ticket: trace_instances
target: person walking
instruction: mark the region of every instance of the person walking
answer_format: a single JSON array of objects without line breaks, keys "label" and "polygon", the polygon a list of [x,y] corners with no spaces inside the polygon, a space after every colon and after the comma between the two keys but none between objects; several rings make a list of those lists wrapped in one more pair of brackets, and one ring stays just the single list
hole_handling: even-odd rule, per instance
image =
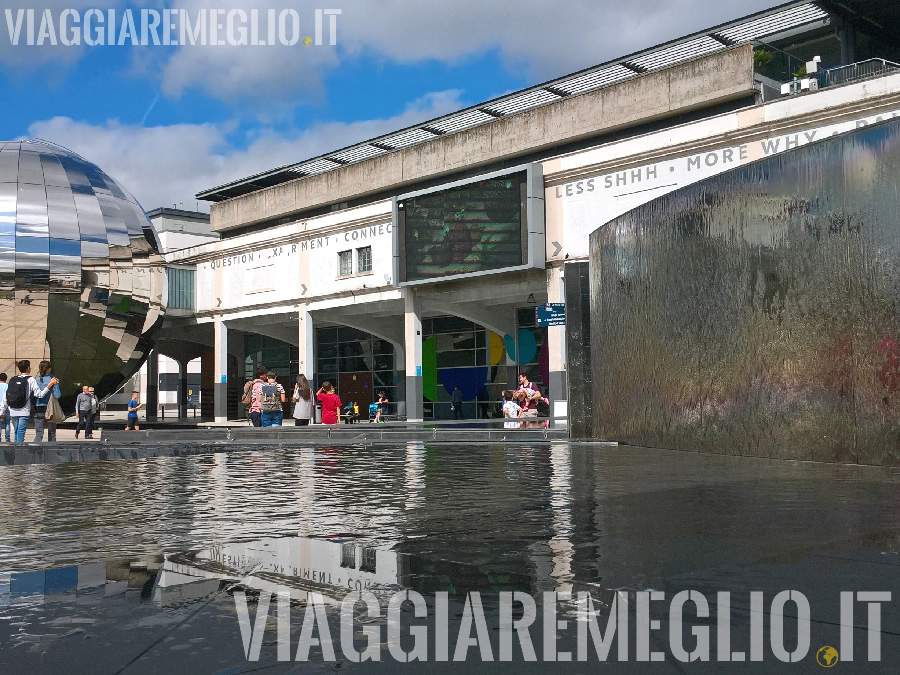
[{"label": "person walking", "polygon": [[[2,440],[6,442],[10,442],[10,421],[8,417],[4,417],[2,421]],[[8,378],[7,374],[4,372],[0,374],[0,401],[2,401],[8,388],[7,380]]]},{"label": "person walking", "polygon": [[453,416],[454,420],[465,419],[462,411],[463,395],[458,386],[455,386],[451,395],[451,405],[453,412]]},{"label": "person walking", "polygon": [[9,380],[7,389],[0,403],[0,418],[5,420],[9,418],[15,442],[24,442],[24,436],[31,410],[32,400],[46,396],[59,381],[52,376],[45,388],[40,388],[34,378],[30,376],[31,365],[29,360],[21,360],[16,364],[20,374]]},{"label": "person walking", "polygon": [[138,410],[143,406],[139,401],[139,392],[134,391],[128,403],[126,430],[139,430],[138,421]]},{"label": "person walking", "polygon": [[97,427],[100,410],[99,401],[95,393],[94,387],[89,386],[88,392],[92,399],[92,417],[91,421],[92,425],[92,429],[91,433],[87,438],[93,438],[93,431],[99,427]]},{"label": "person walking", "polygon": [[325,381],[317,392],[316,397],[322,404],[322,423],[325,424],[335,425],[339,423],[339,419],[342,403],[339,397],[334,391],[332,384],[328,381]]},{"label": "person walking", "polygon": [[267,372],[267,379],[266,383],[262,384],[260,389],[261,425],[263,427],[281,426],[283,418],[283,404],[286,400],[286,394],[283,386],[276,381],[278,374],[274,371]]},{"label": "person walking", "polygon": [[93,397],[89,394],[89,385],[83,385],[81,393],[77,396],[75,404],[75,411],[78,417],[75,438],[78,439],[82,430],[85,430],[85,438],[91,438],[93,431]]},{"label": "person walking", "polygon": [[242,402],[248,406],[248,415],[251,425],[255,427],[262,427],[261,389],[262,385],[266,383],[268,370],[263,366],[258,366],[255,371],[254,379],[245,384]]},{"label": "person walking", "polygon": [[[57,399],[61,398],[61,391],[57,383],[51,387],[51,391],[46,396],[35,399],[34,419],[35,435],[35,442],[42,442],[45,427],[47,431],[47,440],[54,443],[57,439],[56,436],[57,424],[53,422],[46,422],[45,417],[51,395]],[[50,380],[54,378],[51,373],[51,363],[47,360],[42,360],[39,365],[39,373],[36,379],[37,384],[42,388],[48,387]]]},{"label": "person walking", "polygon": [[295,426],[305,426],[310,424],[312,419],[314,406],[311,387],[305,375],[301,373],[297,376],[293,393],[292,399],[294,403],[293,414],[295,421]]}]

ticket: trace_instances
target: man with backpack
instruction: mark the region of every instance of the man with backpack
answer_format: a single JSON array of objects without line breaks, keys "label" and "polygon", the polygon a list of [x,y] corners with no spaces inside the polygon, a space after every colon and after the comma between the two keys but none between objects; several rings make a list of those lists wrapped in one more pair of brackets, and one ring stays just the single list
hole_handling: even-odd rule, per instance
[{"label": "man with backpack", "polygon": [[26,428],[31,412],[31,403],[33,399],[44,398],[60,381],[54,377],[49,381],[45,388],[41,388],[35,380],[30,375],[30,360],[21,360],[16,364],[20,374],[9,380],[5,394],[0,402],[0,418],[10,421],[15,442],[23,442]]},{"label": "man with backpack", "polygon": [[241,400],[243,404],[248,411],[248,416],[252,426],[257,427],[262,426],[261,421],[261,386],[266,382],[267,370],[264,366],[258,366],[255,371],[255,376],[253,380],[249,381],[245,384]]},{"label": "man with backpack", "polygon": [[283,417],[283,404],[286,400],[286,395],[284,387],[276,381],[277,373],[273,371],[267,372],[267,382],[260,386],[261,427],[281,426]]},{"label": "man with backpack", "polygon": [[[3,440],[10,443],[10,422],[8,417],[4,417],[0,426],[2,428]],[[5,396],[6,391],[8,387],[7,380],[7,374],[4,372],[0,374],[0,401],[2,401]]]}]

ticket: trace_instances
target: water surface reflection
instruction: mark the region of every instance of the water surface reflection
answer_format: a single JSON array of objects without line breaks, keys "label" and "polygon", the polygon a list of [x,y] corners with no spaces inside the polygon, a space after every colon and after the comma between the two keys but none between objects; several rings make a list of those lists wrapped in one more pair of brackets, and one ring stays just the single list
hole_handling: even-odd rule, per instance
[{"label": "water surface reflection", "polygon": [[554,443],[526,447],[425,445],[413,443],[400,447],[322,447],[58,465],[0,467],[0,606],[6,606],[0,648],[45,649],[48,640],[59,648],[78,622],[126,631],[146,625],[179,626],[192,602],[213,603],[228,628],[235,631],[234,606],[225,591],[239,581],[248,588],[289,587],[301,595],[316,590],[336,600],[357,587],[385,593],[408,588],[428,595],[441,590],[460,600],[471,590],[493,597],[502,590],[610,593],[610,589],[697,588],[713,595],[718,589],[795,588],[811,592],[835,575],[831,560],[854,560],[841,573],[862,589],[900,570],[900,473],[898,469],[798,463],[640,449]]}]

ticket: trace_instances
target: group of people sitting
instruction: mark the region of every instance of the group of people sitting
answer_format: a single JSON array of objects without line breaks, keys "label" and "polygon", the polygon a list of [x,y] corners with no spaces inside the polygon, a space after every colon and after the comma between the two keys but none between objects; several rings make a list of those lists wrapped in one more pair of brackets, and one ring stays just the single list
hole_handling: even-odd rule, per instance
[{"label": "group of people sitting", "polygon": [[[42,360],[39,364],[37,377],[31,375],[31,361],[22,359],[15,364],[19,374],[9,379],[6,373],[0,373],[0,433],[4,442],[23,442],[29,419],[34,419],[35,442],[43,442],[46,430],[46,441],[53,442],[57,441],[57,426],[65,417],[58,403],[61,393],[58,379],[52,375],[50,360]],[[84,430],[86,439],[93,438],[93,426],[99,411],[99,402],[93,387],[85,385],[76,400],[76,410],[79,420],[76,432],[76,440]]]},{"label": "group of people sitting", "polygon": [[502,395],[502,409],[504,417],[508,420],[504,424],[504,428],[540,428],[548,425],[548,420],[529,420],[541,416],[549,415],[549,402],[541,393],[539,387],[530,381],[526,373],[519,373],[519,387],[515,390],[503,390]]},{"label": "group of people sitting", "polygon": [[[282,426],[287,395],[283,385],[277,382],[278,373],[261,366],[256,369],[254,378],[245,384],[241,402],[246,406],[251,426],[258,427]],[[309,382],[305,374],[299,374],[296,378],[292,395],[293,410],[292,415],[296,426],[305,426],[311,424],[314,418],[315,400],[322,405],[321,420],[323,424],[339,424],[343,405],[331,382],[325,381],[314,396]],[[369,410],[371,419],[374,405],[378,408],[373,421],[379,421],[389,399],[380,391],[377,405],[373,403]],[[359,420],[358,404],[350,402],[345,417],[350,421]]]},{"label": "group of people sitting", "polygon": [[[384,420],[382,418],[386,413],[389,400],[384,391],[379,391],[377,401],[368,405],[368,415],[370,423],[380,423]],[[358,423],[361,418],[359,405],[358,401],[351,401],[348,405],[344,406],[342,417],[346,419],[347,423],[352,424]]]}]

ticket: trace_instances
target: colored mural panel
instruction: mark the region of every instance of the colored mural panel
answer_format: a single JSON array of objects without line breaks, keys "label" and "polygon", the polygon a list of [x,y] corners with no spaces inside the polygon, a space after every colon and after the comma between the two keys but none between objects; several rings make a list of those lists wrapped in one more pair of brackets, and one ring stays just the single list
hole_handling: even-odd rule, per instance
[{"label": "colored mural panel", "polygon": [[423,340],[423,364],[422,368],[423,388],[423,394],[426,399],[430,401],[437,400],[437,391],[438,387],[437,374],[436,346],[437,340],[434,336]]}]

